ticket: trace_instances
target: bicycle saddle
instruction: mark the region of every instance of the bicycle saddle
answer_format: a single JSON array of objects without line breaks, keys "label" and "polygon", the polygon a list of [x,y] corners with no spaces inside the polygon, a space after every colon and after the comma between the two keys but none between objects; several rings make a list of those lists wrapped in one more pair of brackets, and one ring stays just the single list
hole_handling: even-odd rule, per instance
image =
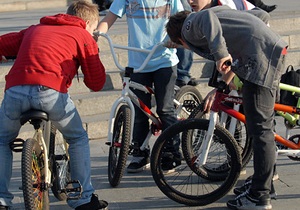
[{"label": "bicycle saddle", "polygon": [[33,110],[29,110],[21,114],[20,119],[21,126],[22,125],[24,125],[27,121],[32,120],[39,119],[48,121],[49,119],[48,114],[46,112],[39,110],[35,110],[31,109]]}]

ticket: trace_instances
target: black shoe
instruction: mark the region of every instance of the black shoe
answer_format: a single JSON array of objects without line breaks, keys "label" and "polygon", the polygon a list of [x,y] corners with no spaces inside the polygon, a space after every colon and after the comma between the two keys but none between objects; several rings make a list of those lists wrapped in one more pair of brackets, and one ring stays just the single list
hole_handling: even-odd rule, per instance
[{"label": "black shoe", "polygon": [[180,155],[174,155],[173,153],[169,152],[165,152],[163,155],[161,162],[161,167],[163,171],[168,172],[168,171],[170,172],[177,167],[181,165],[181,159]]},{"label": "black shoe", "polygon": [[[236,188],[235,187],[233,191],[235,195],[240,195],[244,193],[250,189],[252,182],[252,180],[247,178],[245,182],[242,186]],[[277,194],[276,193],[273,183],[272,184],[270,194],[270,198],[272,199],[276,199]]]},{"label": "black shoe", "polygon": [[271,210],[272,208],[271,202],[269,196],[263,196],[259,198],[256,198],[253,196],[247,191],[246,192],[238,196],[233,200],[229,200],[227,203],[227,207],[231,209],[238,210],[247,209],[256,210]]},{"label": "black shoe", "polygon": [[8,210],[10,208],[8,206],[4,206],[0,204],[0,210]]},{"label": "black shoe", "polygon": [[140,157],[134,156],[131,162],[130,163],[127,168],[127,172],[130,173],[136,173],[141,172],[145,169],[150,167],[150,160],[149,156],[144,157]]},{"label": "black shoe", "polygon": [[180,87],[187,85],[187,83],[182,80],[176,80],[176,84],[179,88]]},{"label": "black shoe", "polygon": [[272,5],[268,6],[270,5],[264,5],[264,4],[260,6],[260,8],[269,13],[276,9],[277,7],[277,5]]},{"label": "black shoe", "polygon": [[106,201],[102,200],[98,200],[98,199],[97,195],[93,194],[92,195],[91,200],[90,202],[79,206],[74,209],[77,210],[100,210],[104,209],[103,210],[107,209],[108,203]]},{"label": "black shoe", "polygon": [[195,79],[197,78],[191,78],[189,82],[188,81],[187,85],[196,86],[201,83]]}]

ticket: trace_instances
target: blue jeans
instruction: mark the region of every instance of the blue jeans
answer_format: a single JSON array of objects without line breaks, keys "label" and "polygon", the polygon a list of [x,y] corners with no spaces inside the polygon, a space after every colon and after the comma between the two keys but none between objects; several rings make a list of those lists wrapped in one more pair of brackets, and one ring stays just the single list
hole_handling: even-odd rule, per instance
[{"label": "blue jeans", "polygon": [[190,71],[193,61],[193,52],[190,50],[183,48],[178,48],[177,51],[177,56],[179,60],[179,62],[177,65],[177,80],[180,80],[186,83],[187,84],[190,80],[191,76],[190,75]]},{"label": "blue jeans", "polygon": [[[176,78],[176,65],[175,67],[163,68],[157,70],[153,72],[147,73],[136,73],[131,75],[131,80],[150,87],[154,86],[155,91],[156,107],[157,105],[156,111],[162,123],[162,130],[177,122],[177,118],[175,112],[174,101],[174,89]],[[138,144],[140,146],[142,145],[150,129],[149,124],[149,119],[140,109],[135,106],[135,120],[133,134],[133,142]],[[132,90],[137,96],[147,107],[151,108],[151,95],[138,90]],[[176,139],[168,145],[177,151],[179,148],[179,139]]]},{"label": "blue jeans", "polygon": [[21,126],[19,120],[21,114],[30,109],[35,109],[42,110],[48,113],[50,119],[68,142],[69,146],[70,162],[71,178],[74,180],[79,180],[82,186],[83,190],[82,198],[78,200],[69,200],[68,203],[70,207],[74,208],[78,206],[89,202],[92,194],[94,190],[92,186],[90,177],[91,173],[90,160],[90,152],[88,136],[82,125],[82,122],[74,104],[67,93],[60,93],[52,89],[48,89],[37,85],[25,85],[23,86],[16,86],[12,87],[6,91],[0,109],[0,193],[0,201],[2,205],[11,206],[12,204],[13,195],[8,190],[10,181],[12,174],[12,151],[10,150],[9,143],[13,141],[18,135]]}]

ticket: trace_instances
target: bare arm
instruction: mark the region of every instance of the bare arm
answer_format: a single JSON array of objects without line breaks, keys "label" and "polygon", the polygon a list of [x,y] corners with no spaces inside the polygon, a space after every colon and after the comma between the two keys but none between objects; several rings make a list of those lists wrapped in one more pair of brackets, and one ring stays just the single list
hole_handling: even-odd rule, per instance
[{"label": "bare arm", "polygon": [[119,17],[113,13],[110,10],[107,15],[106,13],[106,16],[102,19],[98,25],[97,30],[103,33],[107,33],[107,32],[117,19]]}]

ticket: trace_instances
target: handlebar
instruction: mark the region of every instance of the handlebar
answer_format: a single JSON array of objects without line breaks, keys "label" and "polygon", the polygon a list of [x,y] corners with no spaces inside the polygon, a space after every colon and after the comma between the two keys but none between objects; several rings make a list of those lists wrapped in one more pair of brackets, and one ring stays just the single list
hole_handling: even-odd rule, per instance
[{"label": "handlebar", "polygon": [[115,49],[121,49],[129,51],[133,51],[145,53],[149,53],[148,54],[142,65],[137,69],[134,69],[134,73],[139,72],[143,70],[150,60],[152,56],[156,50],[159,46],[164,46],[165,44],[166,43],[162,42],[155,44],[151,50],[137,48],[135,47],[124,46],[116,44],[113,44],[112,40],[111,39],[107,34],[97,31],[93,33],[95,34],[94,35],[99,37],[100,36],[106,38],[109,44],[109,45],[115,64],[119,70],[124,71],[125,71],[126,67],[123,67],[119,62],[116,56]]},{"label": "handlebar", "polygon": [[[209,86],[217,88],[220,91],[222,91],[226,89],[227,85],[224,81],[218,81],[219,72],[216,67],[216,65],[214,65],[214,69],[211,77],[209,80],[208,84]],[[232,62],[228,60],[223,63],[227,66],[235,66],[235,63],[230,63]]]}]

